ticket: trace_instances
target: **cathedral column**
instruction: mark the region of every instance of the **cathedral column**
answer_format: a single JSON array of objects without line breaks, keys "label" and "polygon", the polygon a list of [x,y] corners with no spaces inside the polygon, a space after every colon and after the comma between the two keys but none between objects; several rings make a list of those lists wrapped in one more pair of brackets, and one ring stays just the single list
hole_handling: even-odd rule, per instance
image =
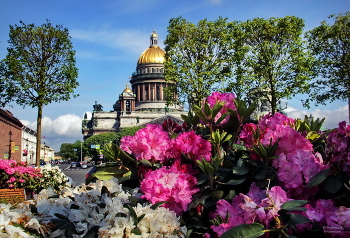
[{"label": "cathedral column", "polygon": [[148,85],[148,100],[151,100],[151,87],[149,82]]},{"label": "cathedral column", "polygon": [[160,83],[160,100],[163,101],[163,83]]},{"label": "cathedral column", "polygon": [[142,84],[142,101],[145,101],[145,84]]},{"label": "cathedral column", "polygon": [[138,84],[137,87],[137,100],[139,103],[140,99],[140,84]]}]

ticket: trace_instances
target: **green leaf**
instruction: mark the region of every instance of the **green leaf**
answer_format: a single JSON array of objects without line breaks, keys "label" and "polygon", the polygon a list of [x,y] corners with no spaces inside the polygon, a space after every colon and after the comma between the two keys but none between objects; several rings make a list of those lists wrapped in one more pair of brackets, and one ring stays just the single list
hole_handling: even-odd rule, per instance
[{"label": "green leaf", "polygon": [[161,201],[159,202],[158,202],[152,205],[150,208],[154,210],[160,206],[166,203],[168,203],[168,201]]},{"label": "green leaf", "polygon": [[142,234],[141,230],[137,227],[136,227],[132,229],[131,232],[132,233],[136,235],[142,235]]},{"label": "green leaf", "polygon": [[106,186],[102,186],[101,191],[101,195],[104,194],[109,194],[108,188]]},{"label": "green leaf", "polygon": [[340,174],[336,175],[329,175],[326,179],[324,185],[325,190],[330,193],[334,194],[340,190],[342,186],[343,182],[342,175]]},{"label": "green leaf", "polygon": [[71,222],[69,222],[59,227],[60,230],[64,230],[69,231],[75,233],[76,231],[75,225]]},{"label": "green leaf", "polygon": [[54,213],[55,216],[61,219],[64,219],[69,220],[69,218],[63,215],[58,213]]},{"label": "green leaf", "polygon": [[279,217],[280,219],[280,220],[289,225],[293,225],[302,224],[306,223],[311,222],[308,218],[302,215],[296,214],[286,214],[284,215]]},{"label": "green leaf", "polygon": [[140,222],[146,215],[147,214],[143,214],[138,217],[138,222]]},{"label": "green leaf", "polygon": [[143,159],[139,161],[144,165],[149,166],[147,167],[152,167],[152,163],[150,161]]},{"label": "green leaf", "polygon": [[244,177],[240,178],[232,179],[225,183],[227,185],[237,185],[242,184],[245,180],[246,182],[246,178]]},{"label": "green leaf", "polygon": [[204,173],[197,173],[195,176],[197,180],[197,185],[200,185],[206,182],[207,180],[208,182],[208,176]]},{"label": "green leaf", "polygon": [[227,193],[227,197],[226,195],[224,199],[227,201],[231,200],[232,199],[236,196],[236,194],[235,190],[230,190],[228,194]]},{"label": "green leaf", "polygon": [[203,226],[203,222],[196,217],[193,217],[189,218],[186,222],[186,227],[191,228],[202,228]]},{"label": "green leaf", "polygon": [[39,214],[38,213],[37,207],[35,205],[31,204],[29,204],[30,209],[32,214],[35,215]]},{"label": "green leaf", "polygon": [[88,232],[82,237],[85,238],[93,238],[97,237],[99,228],[101,227],[98,226],[93,226],[92,228],[88,230]]},{"label": "green leaf", "polygon": [[248,173],[249,171],[247,167],[235,167],[232,169],[232,173],[236,175],[244,175]]},{"label": "green leaf", "polygon": [[266,178],[267,174],[267,170],[263,169],[259,169],[258,172],[257,170],[254,176],[255,179],[262,180]]},{"label": "green leaf", "polygon": [[223,195],[223,191],[219,190],[215,191],[210,194],[210,197],[214,198],[216,202],[217,201],[221,199]]},{"label": "green leaf", "polygon": [[281,210],[282,209],[290,210],[296,207],[304,206],[304,205],[308,203],[308,201],[306,200],[290,200],[292,201],[288,201],[284,202],[281,206]]},{"label": "green leaf", "polygon": [[330,168],[323,170],[318,173],[310,179],[309,183],[307,185],[308,188],[310,188],[318,185],[324,181],[327,177],[330,171]]},{"label": "green leaf", "polygon": [[234,227],[228,230],[219,237],[221,238],[255,238],[260,236],[264,234],[265,233],[263,225],[255,223],[251,224],[244,224],[237,226]]},{"label": "green leaf", "polygon": [[130,212],[131,216],[132,217],[134,221],[134,225],[137,226],[138,222],[138,218],[136,213],[134,209],[131,205],[132,204],[125,203],[123,206],[127,208]]}]

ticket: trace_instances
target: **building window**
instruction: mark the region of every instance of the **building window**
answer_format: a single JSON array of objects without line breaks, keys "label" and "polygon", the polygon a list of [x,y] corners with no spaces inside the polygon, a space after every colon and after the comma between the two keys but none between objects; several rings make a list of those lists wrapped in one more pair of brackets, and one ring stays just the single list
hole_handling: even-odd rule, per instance
[{"label": "building window", "polygon": [[155,73],[155,69],[153,67],[152,69],[152,73]]},{"label": "building window", "polygon": [[126,112],[130,112],[131,110],[130,100],[127,100],[126,103]]}]

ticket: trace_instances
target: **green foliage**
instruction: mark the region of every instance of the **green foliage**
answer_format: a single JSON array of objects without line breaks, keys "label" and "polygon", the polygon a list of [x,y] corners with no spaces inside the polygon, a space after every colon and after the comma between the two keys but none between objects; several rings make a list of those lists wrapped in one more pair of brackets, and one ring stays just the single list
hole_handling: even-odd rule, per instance
[{"label": "green foliage", "polygon": [[345,100],[350,98],[350,48],[350,12],[346,12],[345,14],[333,15],[329,16],[329,18],[334,20],[333,25],[329,25],[326,21],[321,22],[321,25],[307,32],[306,36],[308,40],[310,49],[317,60],[317,65],[316,72],[318,76],[313,93],[309,99],[318,103],[324,104],[329,101],[331,102],[335,100]]},{"label": "green foliage", "polygon": [[[91,136],[85,140],[85,144],[87,145],[90,156],[95,160],[99,158],[99,154],[101,153],[104,148],[104,147],[106,144],[114,142],[118,137],[117,133],[113,132],[106,132],[108,133],[103,133]],[[91,148],[91,145],[99,145],[101,149]]]},{"label": "green foliage", "polygon": [[255,223],[251,224],[244,224],[237,226],[234,227],[230,229],[221,235],[220,238],[255,238],[260,236],[264,234],[265,233],[263,225]]},{"label": "green foliage", "polygon": [[10,26],[8,53],[6,57],[0,64],[0,84],[3,90],[0,91],[0,105],[4,106],[14,100],[18,105],[34,107],[38,108],[37,125],[37,134],[36,165],[39,166],[40,160],[41,130],[42,111],[44,106],[53,102],[68,101],[72,96],[75,97],[74,90],[79,84],[76,80],[78,76],[78,70],[76,67],[75,55],[69,34],[68,29],[60,25],[53,26],[48,19],[45,24],[38,26],[21,22],[21,25]]},{"label": "green foliage", "polygon": [[236,58],[237,68],[237,78],[239,85],[235,87],[241,87],[244,81],[243,90],[250,90],[247,95],[251,98],[259,98],[267,101],[271,106],[272,113],[277,112],[277,102],[283,98],[290,98],[300,93],[307,93],[309,90],[309,81],[313,78],[312,66],[313,60],[305,48],[305,44],[302,40],[302,35],[305,22],[301,19],[293,16],[287,16],[282,18],[271,18],[267,19],[259,18],[255,18],[247,21],[240,24],[241,30],[241,34],[237,40],[241,45],[241,53],[240,58]]},{"label": "green foliage", "polygon": [[177,83],[164,89],[167,96],[168,104],[179,103],[175,101],[173,95],[177,93],[180,104],[186,101],[191,105],[200,105],[201,101],[212,92],[215,91],[219,84],[227,81],[232,75],[232,62],[230,61],[233,50],[231,30],[234,26],[234,23],[228,23],[226,19],[220,18],[214,21],[209,21],[206,19],[199,21],[197,25],[189,22],[181,17],[171,19],[168,28],[168,34],[165,43],[166,58],[165,67],[165,78],[168,83]]},{"label": "green foliage", "polygon": [[119,164],[122,164],[129,167],[133,164],[135,165],[136,164],[136,160],[129,155],[118,147],[118,146],[112,143],[110,143],[105,145],[103,150],[102,151],[102,152],[107,159],[111,162],[115,162]]},{"label": "green foliage", "polygon": [[60,149],[60,153],[61,157],[67,160],[69,159],[72,161],[80,161],[82,156],[83,158],[90,155],[88,145],[87,143],[78,140],[74,143],[62,143]]},{"label": "green foliage", "polygon": [[120,144],[120,140],[125,136],[133,136],[136,132],[142,128],[143,127],[125,127],[127,128],[123,128],[120,132],[115,133],[117,134],[117,139],[116,137],[115,142],[118,146]]}]

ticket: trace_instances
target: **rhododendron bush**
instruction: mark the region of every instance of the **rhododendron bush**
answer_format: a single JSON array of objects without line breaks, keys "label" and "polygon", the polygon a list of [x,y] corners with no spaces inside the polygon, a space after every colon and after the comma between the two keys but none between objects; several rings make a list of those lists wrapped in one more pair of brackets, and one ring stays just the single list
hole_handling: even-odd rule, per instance
[{"label": "rhododendron bush", "polygon": [[[256,108],[255,104],[248,105],[233,94],[216,92],[204,100],[201,107],[196,106],[186,115],[182,115],[184,123],[179,125],[169,119],[161,125],[148,125],[136,132],[134,136],[127,136],[121,139],[120,147],[114,146],[109,155],[123,173],[118,180],[102,181],[76,189],[66,188],[62,190],[58,200],[38,199],[41,195],[30,203],[38,209],[38,215],[33,215],[32,228],[38,234],[42,234],[43,230],[53,238],[68,234],[72,237],[113,237],[221,237],[225,238],[248,237],[350,237],[350,126],[341,121],[337,129],[322,131],[321,127],[324,120],[306,117],[302,120],[290,118],[281,113],[267,114],[256,120],[250,117]],[[21,210],[29,205],[22,205]]]}]

